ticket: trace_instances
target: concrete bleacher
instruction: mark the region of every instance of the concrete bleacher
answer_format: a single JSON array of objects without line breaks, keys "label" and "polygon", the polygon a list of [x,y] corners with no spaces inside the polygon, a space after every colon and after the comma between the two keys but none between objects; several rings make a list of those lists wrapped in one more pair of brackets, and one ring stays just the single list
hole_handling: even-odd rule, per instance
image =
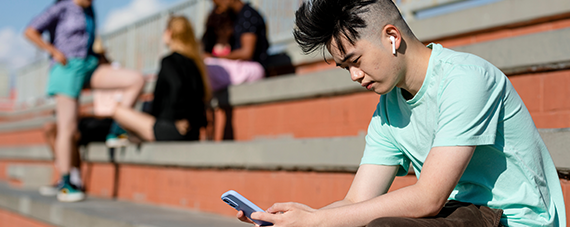
[{"label": "concrete bleacher", "polygon": [[[8,183],[0,183],[0,217],[38,221],[37,226],[214,226],[242,225],[232,218],[236,212],[220,200],[220,195],[231,188],[238,191],[265,209],[275,202],[297,201],[316,208],[343,198],[350,185],[364,148],[364,135],[379,97],[375,93],[368,92],[352,81],[344,70],[332,69],[322,61],[322,55],[302,56],[293,41],[288,41],[285,50],[300,73],[273,77],[254,83],[229,87],[229,102],[234,108],[234,123],[235,141],[206,141],[183,143],[156,142],[109,151],[103,144],[93,143],[82,150],[82,171],[89,199],[85,203],[65,204],[56,202],[54,198],[41,197],[32,189],[42,183],[52,182],[57,174],[51,165],[52,156],[43,138],[42,129],[44,123],[53,121],[53,104],[48,104],[0,114],[0,180]],[[570,155],[568,141],[570,134],[570,70],[570,47],[566,39],[570,34],[570,5],[567,0],[548,0],[537,6],[534,0],[505,0],[425,19],[408,21],[420,40],[427,42],[439,42],[454,49],[477,54],[495,64],[507,74],[531,113],[562,177],[561,182],[565,196],[570,192],[570,182],[564,176],[570,168]],[[412,174],[397,178],[391,190],[413,184],[417,178]],[[91,100],[88,94],[82,101],[84,107],[88,110]],[[38,178],[38,171],[44,176]]]},{"label": "concrete bleacher", "polygon": [[[185,210],[144,205],[128,202],[97,198],[90,198],[80,203],[60,203],[53,197],[44,197],[39,195],[36,191],[26,190],[15,190],[4,183],[0,183],[0,207],[2,207],[2,211],[0,211],[0,226],[31,226],[94,227],[98,226],[103,227],[149,227],[153,226],[170,227],[179,227],[194,226],[229,227],[249,226],[249,225],[237,222],[231,218]],[[37,220],[33,225],[14,225],[7,220],[15,217],[14,213],[21,214],[31,217]]]}]

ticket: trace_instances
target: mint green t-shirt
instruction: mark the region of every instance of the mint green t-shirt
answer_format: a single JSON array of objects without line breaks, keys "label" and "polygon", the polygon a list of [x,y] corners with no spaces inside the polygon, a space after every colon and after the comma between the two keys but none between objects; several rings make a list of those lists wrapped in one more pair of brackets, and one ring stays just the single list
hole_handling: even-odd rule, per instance
[{"label": "mint green t-shirt", "polygon": [[448,199],[503,209],[504,213],[501,222],[508,226],[566,226],[565,207],[559,179],[551,157],[537,130],[527,109],[508,79],[499,69],[483,59],[470,54],[457,52],[444,48],[438,44],[429,44],[432,51],[426,76],[419,92],[410,100],[405,100],[399,88],[394,89],[386,95],[382,95],[369,125],[365,149],[361,164],[400,165],[398,175],[406,175],[411,162],[418,178],[425,160],[431,148],[441,146],[476,146],[473,156],[459,182]]}]

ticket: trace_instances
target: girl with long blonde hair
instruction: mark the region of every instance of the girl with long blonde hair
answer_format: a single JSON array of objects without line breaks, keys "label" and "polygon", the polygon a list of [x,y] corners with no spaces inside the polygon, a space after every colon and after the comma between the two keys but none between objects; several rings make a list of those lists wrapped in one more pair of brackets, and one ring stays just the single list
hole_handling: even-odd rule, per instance
[{"label": "girl with long blonde hair", "polygon": [[172,16],[169,20],[163,35],[163,41],[172,52],[162,59],[154,93],[154,98],[150,114],[138,112],[130,108],[118,106],[105,115],[113,117],[122,127],[147,141],[166,141],[189,140],[198,140],[200,128],[207,125],[206,112],[206,104],[211,97],[211,93],[205,66],[200,55],[199,45],[196,41],[192,25],[186,17],[180,16]]}]

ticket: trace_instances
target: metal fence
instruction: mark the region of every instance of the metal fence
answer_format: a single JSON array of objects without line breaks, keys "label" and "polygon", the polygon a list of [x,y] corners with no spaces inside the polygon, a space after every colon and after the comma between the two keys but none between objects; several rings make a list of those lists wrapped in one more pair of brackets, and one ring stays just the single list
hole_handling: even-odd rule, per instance
[{"label": "metal fence", "polygon": [[[167,20],[170,14],[187,16],[193,23],[196,35],[201,36],[204,31],[205,20],[212,7],[211,0],[188,0],[157,13],[139,20],[129,25],[101,35],[104,44],[110,59],[119,63],[124,67],[137,70],[146,74],[155,73],[158,67],[160,57],[166,53],[166,48],[161,42],[162,33],[165,28]],[[249,0],[251,4],[255,6],[266,19],[269,40],[272,45],[286,44],[292,42],[292,30],[294,26],[294,12],[304,0]],[[19,71],[16,78],[16,108],[30,107],[51,101],[46,99],[45,88],[49,67],[49,60],[41,60],[26,66]],[[467,0],[395,0],[407,20],[413,20],[415,11],[419,10]]]}]

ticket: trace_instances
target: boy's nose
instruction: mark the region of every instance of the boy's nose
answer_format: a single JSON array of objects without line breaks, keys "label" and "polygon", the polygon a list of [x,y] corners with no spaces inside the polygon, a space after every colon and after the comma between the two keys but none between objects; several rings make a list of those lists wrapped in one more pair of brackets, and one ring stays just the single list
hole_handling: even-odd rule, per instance
[{"label": "boy's nose", "polygon": [[349,71],[351,75],[351,79],[354,81],[360,82],[364,76],[364,75],[363,71],[355,67],[351,67],[350,66]]}]

